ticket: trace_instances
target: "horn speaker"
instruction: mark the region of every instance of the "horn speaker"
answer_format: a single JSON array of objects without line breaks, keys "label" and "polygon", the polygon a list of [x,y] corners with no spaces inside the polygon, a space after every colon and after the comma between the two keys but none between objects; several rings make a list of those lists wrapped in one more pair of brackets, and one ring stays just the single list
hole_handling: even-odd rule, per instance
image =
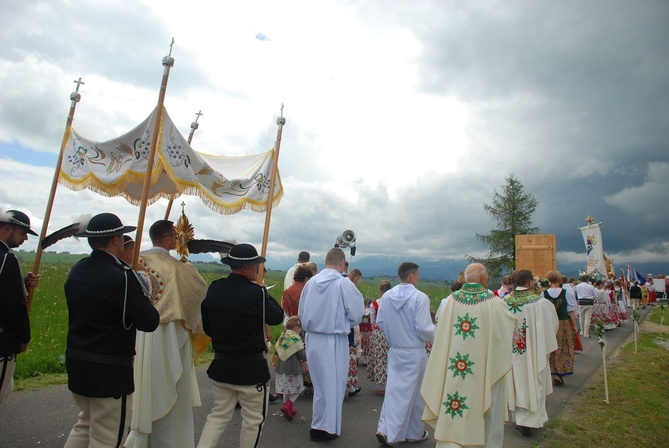
[{"label": "horn speaker", "polygon": [[343,248],[348,247],[348,246],[356,241],[356,237],[355,233],[351,230],[346,230],[341,234],[343,235],[338,236],[336,242],[338,246],[339,247]]}]

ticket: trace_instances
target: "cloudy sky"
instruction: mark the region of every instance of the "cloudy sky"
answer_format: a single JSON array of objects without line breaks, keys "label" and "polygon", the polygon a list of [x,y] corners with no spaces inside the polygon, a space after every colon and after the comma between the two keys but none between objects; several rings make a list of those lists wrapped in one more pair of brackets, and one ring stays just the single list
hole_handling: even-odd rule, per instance
[{"label": "cloudy sky", "polygon": [[[584,261],[582,236],[576,230],[588,214],[603,223],[604,251],[618,263],[667,262],[669,258],[669,70],[669,3],[662,1],[512,1],[250,1],[34,1],[10,0],[4,2],[0,35],[0,207],[25,210],[40,229],[76,78],[84,79],[73,127],[89,139],[107,140],[127,132],[149,115],[156,104],[162,71],[161,61],[174,37],[174,58],[164,106],[186,137],[198,109],[204,112],[191,146],[205,154],[236,155],[260,153],[273,147],[282,103],[285,117],[279,164],[286,196],[272,214],[268,259],[291,256],[304,249],[321,256],[346,228],[356,231],[358,254],[461,259],[467,254],[483,255],[487,250],[474,237],[495,227],[482,208],[512,173],[539,202],[533,221],[542,233],[557,234],[558,262]],[[230,216],[215,215],[195,197],[182,197],[198,237],[261,244],[265,214],[246,211]],[[138,209],[125,201],[58,187],[49,232],[72,222],[82,214],[114,211],[128,224],[136,224]],[[166,202],[160,201],[146,211],[149,223],[163,216]],[[87,252],[86,242],[71,240],[54,249]]]}]

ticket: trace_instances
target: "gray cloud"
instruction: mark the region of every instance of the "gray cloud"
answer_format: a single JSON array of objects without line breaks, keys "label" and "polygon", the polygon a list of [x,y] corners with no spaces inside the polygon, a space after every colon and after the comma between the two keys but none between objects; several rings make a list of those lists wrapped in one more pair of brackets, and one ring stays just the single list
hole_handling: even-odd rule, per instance
[{"label": "gray cloud", "polygon": [[[466,149],[449,154],[448,142],[435,140],[434,159],[412,149],[410,140],[392,148],[387,142],[374,148],[374,135],[361,143],[345,131],[375,112],[365,98],[346,98],[352,110],[351,116],[323,115],[323,119],[341,129],[341,141],[358,152],[377,151],[378,164],[359,163],[355,157],[339,155],[311,125],[309,103],[289,104],[280,161],[285,197],[273,214],[269,250],[278,255],[293,256],[302,248],[322,255],[344,229],[353,229],[359,236],[358,253],[454,258],[485,251],[474,235],[487,232],[495,225],[482,208],[512,172],[540,202],[533,220],[543,233],[556,233],[559,253],[583,253],[583,241],[576,229],[588,214],[604,222],[604,248],[621,262],[627,257],[669,257],[667,221],[669,114],[669,60],[665,54],[669,35],[669,5],[663,1],[594,3],[572,2],[465,2],[418,1],[405,4],[377,1],[356,3],[356,11],[379,32],[412,38],[421,51],[412,62],[416,85],[422,95],[447,101],[458,100],[467,111]],[[66,110],[62,93],[71,90],[73,77],[116,83],[117,100],[130,104],[130,96],[142,97],[133,110],[106,110],[90,85],[77,119],[82,128],[99,129],[101,123],[110,123],[107,137],[127,131],[150,112],[159,80],[156,55],[167,54],[171,33],[146,5],[45,3],[38,7],[26,2],[9,2],[0,36],[5,44],[0,49],[0,81],[7,87],[0,91],[0,140],[53,152],[62,135]],[[195,52],[180,46],[176,35],[177,70],[169,80],[175,115],[182,114],[181,104],[215,91],[242,102],[248,93],[222,84]],[[187,211],[197,224],[198,236],[261,243],[264,215],[245,211],[233,217],[215,215],[195,199],[189,199]],[[206,110],[198,137],[224,148],[250,148],[243,133],[228,133],[222,145],[215,128],[232,124],[212,121]],[[322,82],[309,94],[326,104],[338,100],[336,91],[327,91],[360,68],[333,65],[332,83]],[[387,135],[406,122],[401,115],[415,112],[391,101],[395,92],[390,90],[384,94],[398,115],[388,114]],[[271,122],[261,128],[252,150],[267,150],[276,137],[276,126]],[[44,193],[34,192],[17,203],[40,217]],[[377,175],[390,166],[406,166],[401,189],[395,188],[400,179]],[[74,203],[71,213],[91,211],[79,203],[94,197],[66,192],[63,196]],[[257,45],[280,45],[282,34],[267,30],[272,40]],[[408,169],[419,153],[426,168],[418,172]],[[374,80],[361,76],[361,82],[379,99]],[[160,219],[162,203],[150,208],[147,219]],[[370,54],[369,58],[387,65],[389,54]],[[113,201],[123,213],[133,217],[136,209]],[[317,70],[285,76],[324,76]],[[323,45],[323,60],[338,49]],[[6,198],[26,193],[6,187]]]}]

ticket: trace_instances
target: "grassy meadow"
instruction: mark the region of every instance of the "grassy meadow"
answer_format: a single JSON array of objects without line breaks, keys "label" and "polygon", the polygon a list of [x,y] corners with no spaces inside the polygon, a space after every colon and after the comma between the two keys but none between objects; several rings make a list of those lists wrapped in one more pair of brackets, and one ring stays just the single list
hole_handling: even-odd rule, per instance
[{"label": "grassy meadow", "polygon": [[[67,310],[63,287],[71,266],[85,255],[44,253],[40,267],[40,286],[35,290],[30,317],[31,323],[32,339],[27,351],[19,356],[15,375],[16,389],[29,388],[36,388],[55,383],[66,382],[64,359],[68,321]],[[450,290],[447,284],[442,282],[424,282],[418,287],[430,297],[433,310],[436,310],[440,300],[448,295]],[[217,263],[194,263],[207,284],[230,273],[229,268]],[[265,278],[266,284],[271,287],[270,293],[278,302],[283,292],[283,280],[286,272],[269,270]],[[359,288],[365,298],[374,299],[378,297],[378,285],[381,278],[363,278],[359,284]],[[24,272],[32,271],[35,254],[19,251],[18,256],[21,261]],[[281,326],[275,326],[271,329],[275,342],[281,331]],[[206,362],[211,358],[205,355],[200,358],[200,362]],[[388,278],[394,285],[399,279]]]},{"label": "grassy meadow", "polygon": [[[607,366],[610,404],[604,402],[603,374],[596,375],[575,398],[561,415],[549,421],[547,428],[534,446],[545,448],[582,448],[621,446],[626,447],[654,447],[669,446],[669,426],[665,423],[669,412],[669,378],[666,373],[669,368],[669,329],[666,320],[661,332],[652,331],[639,333],[637,353],[635,353],[633,340],[622,346],[609,359]],[[656,306],[645,320],[656,323],[660,321],[660,307]]]}]

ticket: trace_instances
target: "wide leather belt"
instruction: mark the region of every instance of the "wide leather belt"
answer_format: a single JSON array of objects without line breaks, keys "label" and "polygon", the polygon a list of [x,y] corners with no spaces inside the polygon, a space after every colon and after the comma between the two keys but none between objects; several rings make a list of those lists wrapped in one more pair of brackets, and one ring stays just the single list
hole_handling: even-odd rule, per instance
[{"label": "wide leather belt", "polygon": [[84,361],[101,364],[128,366],[132,366],[133,357],[118,356],[94,353],[88,352],[67,348],[65,354],[68,358],[81,361]]},{"label": "wide leather belt", "polygon": [[264,352],[249,354],[227,354],[216,352],[215,355],[215,359],[220,361],[237,362],[246,362],[253,361],[266,360],[265,354]]}]

